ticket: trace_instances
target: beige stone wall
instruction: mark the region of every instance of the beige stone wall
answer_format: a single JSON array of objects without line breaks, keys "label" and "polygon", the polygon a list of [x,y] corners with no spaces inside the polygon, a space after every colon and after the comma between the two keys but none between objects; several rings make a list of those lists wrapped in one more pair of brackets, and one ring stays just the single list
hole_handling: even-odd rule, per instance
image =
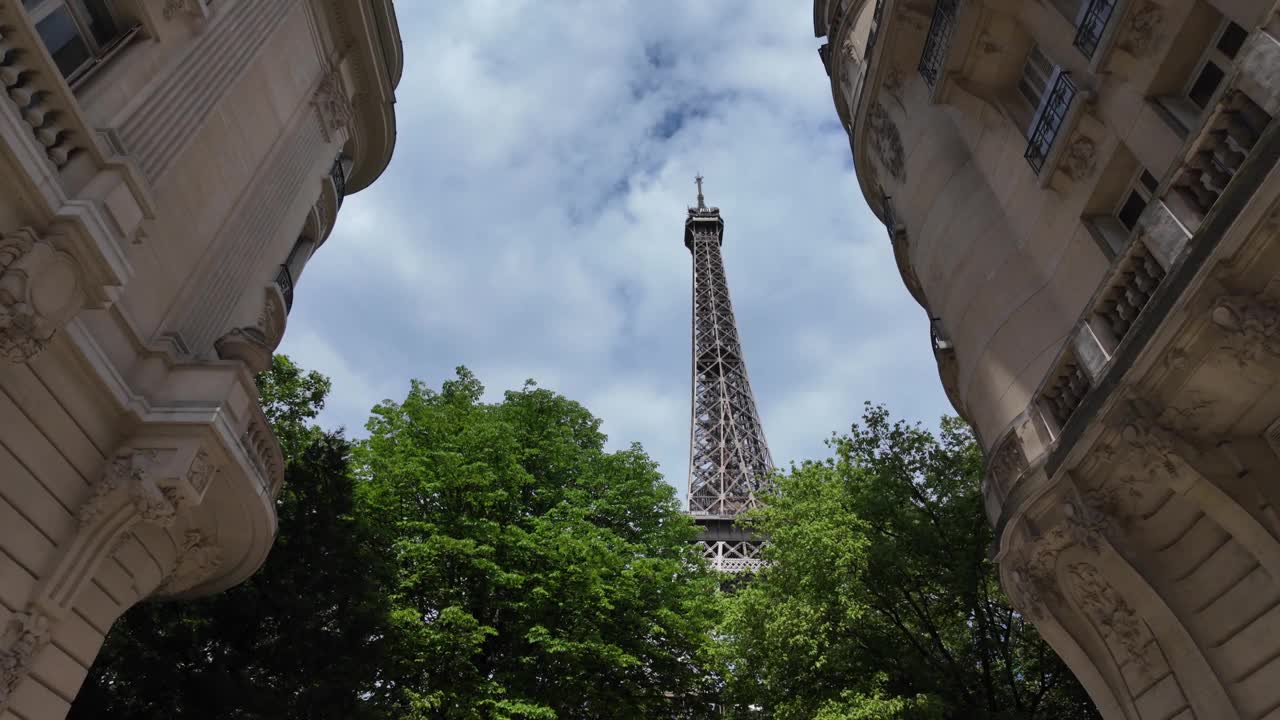
[{"label": "beige stone wall", "polygon": [[[936,2],[885,0],[869,58],[835,49],[864,46],[866,4],[818,0],[814,15],[838,113],[849,131],[858,179],[872,208],[890,225],[902,279],[935,321],[935,353],[949,398],[977,430],[990,462],[983,494],[999,539],[995,552],[1006,591],[1079,676],[1107,718],[1280,718],[1280,493],[1275,484],[1280,446],[1280,218],[1280,21],[1271,0],[1135,0],[1116,2],[1091,54],[1075,42],[1094,2],[1068,17],[1056,2],[959,2],[950,22],[941,22]],[[1019,101],[1017,88],[1035,46],[1076,88],[1038,171],[1027,159],[1038,115]],[[1150,175],[1132,231],[1119,224],[1118,211],[1142,168]],[[1207,57],[1224,71],[1218,84],[1200,95],[1203,111],[1187,99]]]},{"label": "beige stone wall", "polygon": [[[283,458],[259,408],[251,374],[266,365],[287,324],[286,282],[276,279],[299,238],[318,246],[332,227],[340,202],[340,180],[353,192],[371,183],[387,164],[394,141],[393,92],[401,70],[399,36],[390,0],[129,0],[117,3],[126,37],[116,47],[103,47],[92,71],[63,77],[21,2],[0,2],[0,337],[0,719],[41,720],[63,718],[112,623],[130,606],[148,598],[194,596],[218,591],[244,580],[260,566],[276,534],[274,500],[283,476]],[[296,277],[305,262],[305,252],[290,267]],[[340,152],[341,178],[332,174]]]}]

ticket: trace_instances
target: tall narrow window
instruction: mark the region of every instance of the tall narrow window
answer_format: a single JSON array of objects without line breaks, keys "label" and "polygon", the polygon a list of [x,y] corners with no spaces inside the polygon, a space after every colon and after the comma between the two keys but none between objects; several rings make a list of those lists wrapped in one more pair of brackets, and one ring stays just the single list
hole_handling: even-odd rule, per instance
[{"label": "tall narrow window", "polygon": [[1038,45],[1032,45],[1029,51],[1017,89],[1019,95],[1026,103],[1030,120],[1027,130],[1028,134],[1034,123],[1047,89],[1052,79],[1055,68],[1053,63],[1043,54]]},{"label": "tall narrow window", "polygon": [[1197,127],[1203,114],[1210,106],[1222,83],[1229,73],[1233,63],[1248,36],[1248,32],[1244,28],[1229,20],[1223,20],[1188,78],[1181,94],[1157,97],[1157,104],[1170,124],[1184,135]]},{"label": "tall narrow window", "polygon": [[113,0],[23,0],[23,5],[30,16],[38,33],[61,73],[70,82],[81,77],[116,48],[131,32],[126,31],[130,26],[117,11]]}]

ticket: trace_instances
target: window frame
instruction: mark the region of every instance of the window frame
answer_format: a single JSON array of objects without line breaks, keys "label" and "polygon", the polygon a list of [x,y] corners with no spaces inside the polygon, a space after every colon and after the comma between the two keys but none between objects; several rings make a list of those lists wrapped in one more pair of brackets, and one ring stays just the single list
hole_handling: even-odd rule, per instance
[{"label": "window frame", "polygon": [[[113,0],[21,0],[23,7],[38,34],[38,25],[64,7],[75,27],[76,33],[90,56],[73,70],[66,72],[63,76],[68,85],[73,87],[89,75],[91,71],[111,56],[136,33],[140,25],[121,12]],[[102,42],[95,37],[92,28],[92,15],[87,6],[88,2],[98,2],[114,24],[116,31],[108,41]],[[54,51],[45,44],[46,50],[52,55]],[[45,39],[41,36],[42,45]]]}]

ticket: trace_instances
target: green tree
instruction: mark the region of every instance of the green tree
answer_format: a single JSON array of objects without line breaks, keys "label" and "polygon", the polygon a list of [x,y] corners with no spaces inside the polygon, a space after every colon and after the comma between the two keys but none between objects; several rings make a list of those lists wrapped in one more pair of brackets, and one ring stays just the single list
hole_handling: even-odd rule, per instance
[{"label": "green tree", "polygon": [[916,425],[891,420],[885,408],[868,406],[860,425],[830,442],[835,457],[824,462],[806,462],[781,479],[777,493],[750,520],[771,539],[766,555],[771,564],[730,599],[722,629],[723,653],[732,671],[725,698],[744,717],[769,717],[784,720],[878,718],[1081,719],[1098,717],[1090,700],[1064,665],[1003,596],[987,553],[993,537],[983,513],[980,488],[982,457],[968,428],[957,418],[944,418],[938,437]]},{"label": "green tree", "polygon": [[360,456],[361,498],[393,552],[398,574],[392,595],[396,630],[404,645],[392,683],[402,704],[398,717],[418,719],[543,718],[696,718],[710,703],[709,632],[716,618],[715,580],[690,548],[696,528],[680,510],[675,494],[640,447],[606,453],[599,421],[578,404],[530,383],[496,403],[482,403],[483,386],[464,368],[437,393],[415,381],[404,403],[386,402],[376,408]]},{"label": "green tree", "polygon": [[315,373],[304,373],[285,357],[277,356],[272,369],[259,378],[264,406],[287,453],[286,479],[278,503],[279,535],[263,568],[248,581],[216,596],[189,602],[139,604],[114,625],[70,712],[69,718],[216,720],[235,718],[270,720],[385,718],[377,708],[379,673],[392,641],[384,589],[391,582],[385,549],[378,547],[367,521],[354,513],[354,488],[349,466],[350,444],[337,433],[323,433],[309,424],[322,404],[329,380]]}]

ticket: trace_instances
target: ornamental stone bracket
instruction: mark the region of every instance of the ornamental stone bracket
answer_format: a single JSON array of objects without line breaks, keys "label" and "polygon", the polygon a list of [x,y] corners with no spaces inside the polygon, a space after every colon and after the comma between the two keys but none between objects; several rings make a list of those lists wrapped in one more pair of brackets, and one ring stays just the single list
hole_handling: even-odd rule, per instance
[{"label": "ornamental stone bracket", "polygon": [[79,267],[72,255],[55,248],[53,244],[30,228],[22,228],[16,231],[0,234],[0,354],[11,363],[25,363],[43,351],[55,332],[75,315],[85,304],[86,295]]},{"label": "ornamental stone bracket", "polygon": [[253,325],[234,328],[215,341],[215,349],[221,359],[241,360],[252,373],[260,373],[270,368],[272,355],[282,340],[286,325],[288,312],[283,295],[277,284],[273,283],[264,288],[264,300]]},{"label": "ornamental stone bracket", "polygon": [[343,86],[342,76],[339,70],[333,69],[323,77],[316,89],[311,102],[316,111],[323,138],[326,143],[341,139],[341,133],[349,133],[354,120],[354,108]]},{"label": "ornamental stone bracket", "polygon": [[[171,528],[186,510],[199,504],[219,473],[208,451],[195,439],[156,437],[124,446],[109,459],[103,472],[78,510],[75,535],[62,546],[55,565],[43,578],[23,612],[15,614],[0,634],[0,715],[48,642],[58,622],[70,612],[84,587],[90,582],[100,567],[140,525],[150,525],[160,528]],[[171,587],[190,587],[217,569],[218,554],[201,539],[192,539],[190,530],[171,578]]]},{"label": "ornamental stone bracket", "polygon": [[[1121,442],[1129,450],[1121,460],[1145,475],[1150,486],[1167,488],[1194,505],[1235,539],[1272,577],[1280,577],[1280,543],[1265,525],[1206,471],[1206,453],[1191,439],[1163,424],[1138,402],[1130,401],[1130,410],[1119,422]],[[1131,520],[1132,508],[1125,508],[1116,498],[1103,495],[1096,489],[1088,495],[1094,507],[1123,525]],[[1231,455],[1229,443],[1219,443],[1214,447],[1229,467],[1236,467],[1239,461]],[[1144,482],[1140,476],[1130,477],[1129,491],[1139,493],[1134,484]]]}]

